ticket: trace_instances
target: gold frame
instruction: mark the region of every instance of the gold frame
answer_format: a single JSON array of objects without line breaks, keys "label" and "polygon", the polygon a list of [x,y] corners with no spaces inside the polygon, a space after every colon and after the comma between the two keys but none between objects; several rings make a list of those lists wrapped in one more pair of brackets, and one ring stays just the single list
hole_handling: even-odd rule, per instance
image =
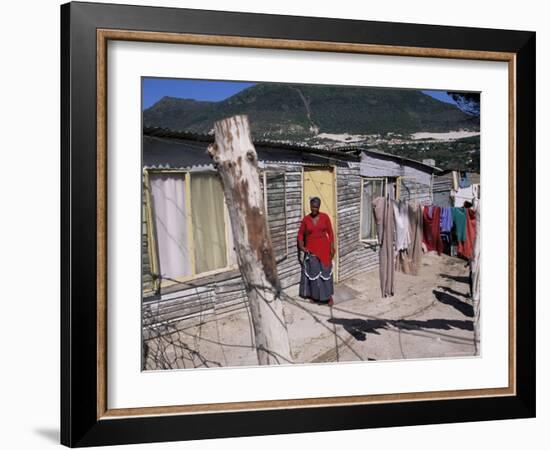
[{"label": "gold frame", "polygon": [[[516,309],[515,287],[516,283],[516,190],[515,181],[516,167],[515,163],[516,95],[516,57],[515,53],[434,48],[429,48],[312,41],[305,41],[171,33],[106,29],[97,29],[97,218],[97,350],[98,354],[97,369],[97,419],[174,414],[214,413],[247,410],[280,409],[365,404],[505,396],[516,396],[516,329],[515,325]],[[107,257],[106,202],[107,124],[106,120],[107,44],[108,40],[114,40],[260,48],[372,54],[404,56],[483,60],[507,62],[509,74],[509,193],[509,230],[508,237],[509,255],[509,298],[508,387],[502,388],[456,390],[413,393],[368,395],[224,403],[116,409],[107,409],[107,370],[106,361],[107,339],[106,331],[107,327],[106,292]]]}]

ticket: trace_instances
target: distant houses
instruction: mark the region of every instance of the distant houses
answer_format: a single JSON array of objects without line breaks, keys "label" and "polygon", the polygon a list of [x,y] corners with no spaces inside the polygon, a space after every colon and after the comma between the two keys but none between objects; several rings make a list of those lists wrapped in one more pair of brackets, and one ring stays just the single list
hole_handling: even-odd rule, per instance
[{"label": "distant houses", "polygon": [[[214,137],[148,127],[143,134],[142,282],[144,315],[155,323],[229,312],[246,307],[247,296],[236,261],[226,204],[217,173],[206,150]],[[260,181],[264,195],[265,212],[276,258],[278,274],[283,290],[299,283],[300,269],[296,241],[298,227],[303,216],[309,212],[309,197],[321,197],[321,209],[331,217],[336,238],[335,281],[339,282],[376,268],[378,264],[376,228],[372,212],[372,200],[380,195],[427,204],[434,203],[434,180],[442,171],[432,165],[376,151],[352,146],[330,150],[258,140],[255,145],[260,165]]]}]

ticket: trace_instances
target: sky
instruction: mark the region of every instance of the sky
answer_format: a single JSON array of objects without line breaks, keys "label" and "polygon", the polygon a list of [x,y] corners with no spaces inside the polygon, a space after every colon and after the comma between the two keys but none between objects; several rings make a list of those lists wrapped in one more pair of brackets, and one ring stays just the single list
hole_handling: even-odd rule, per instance
[{"label": "sky", "polygon": [[455,105],[456,105],[456,103],[452,98],[452,97],[447,94],[447,91],[433,90],[421,90],[422,93],[429,95],[434,98],[443,102],[448,103]]},{"label": "sky", "polygon": [[[164,78],[143,78],[143,109],[147,109],[163,97],[167,96],[192,99],[203,101],[221,101],[257,83],[250,82],[217,81],[203,80],[172,79]],[[421,92],[446,103],[456,104],[452,98],[445,91],[429,90],[421,90]]]},{"label": "sky", "polygon": [[165,96],[184,98],[206,101],[221,101],[257,83],[245,82],[217,81],[201,80],[168,79],[159,78],[143,78],[143,109],[146,109]]}]

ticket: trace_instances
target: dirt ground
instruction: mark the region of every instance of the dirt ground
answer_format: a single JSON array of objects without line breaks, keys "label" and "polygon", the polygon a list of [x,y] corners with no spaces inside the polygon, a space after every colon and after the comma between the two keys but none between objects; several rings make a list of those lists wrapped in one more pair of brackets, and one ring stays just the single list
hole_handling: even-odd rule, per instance
[{"label": "dirt ground", "polygon": [[[316,305],[299,298],[297,285],[286,292],[298,301],[297,305],[284,302],[292,355],[294,363],[302,363],[470,356],[479,354],[474,343],[472,302],[469,298],[468,270],[461,259],[430,253],[423,256],[421,272],[417,277],[396,272],[394,297],[381,298],[377,270],[349,279],[335,286],[334,306]],[[163,364],[148,369],[257,365],[257,361],[250,312],[244,309],[237,313],[207,321],[200,325],[181,329],[157,343],[150,343],[151,354],[163,354]]]}]

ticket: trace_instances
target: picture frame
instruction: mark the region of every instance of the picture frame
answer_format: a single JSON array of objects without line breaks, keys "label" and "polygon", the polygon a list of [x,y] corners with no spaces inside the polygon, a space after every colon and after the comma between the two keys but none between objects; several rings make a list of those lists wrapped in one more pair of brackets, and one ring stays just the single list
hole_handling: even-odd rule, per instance
[{"label": "picture frame", "polygon": [[[61,444],[73,447],[321,431],[534,417],[535,413],[535,242],[535,36],[534,32],[334,19],[72,2],[61,6],[61,277]],[[509,222],[508,238],[509,264],[508,306],[509,354],[509,382],[506,388],[410,393],[387,393],[378,395],[274,400],[120,409],[110,409],[107,400],[107,253],[108,232],[107,227],[107,135],[107,42],[124,41],[277,49],[394,56],[498,61],[507,62],[509,74],[508,190]]]}]

